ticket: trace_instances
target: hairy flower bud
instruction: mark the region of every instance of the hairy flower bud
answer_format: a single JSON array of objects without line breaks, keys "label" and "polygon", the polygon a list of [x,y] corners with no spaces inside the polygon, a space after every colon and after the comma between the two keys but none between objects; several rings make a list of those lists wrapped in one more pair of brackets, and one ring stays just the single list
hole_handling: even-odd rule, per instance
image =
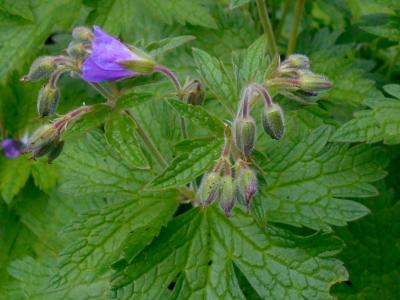
[{"label": "hairy flower bud", "polygon": [[72,34],[73,39],[80,42],[90,42],[94,37],[94,35],[91,29],[87,27],[83,26],[80,26],[73,29]]},{"label": "hairy flower bud", "polygon": [[195,80],[189,85],[191,86],[188,97],[188,103],[194,105],[202,105],[204,100],[205,95],[200,81],[199,80]]},{"label": "hairy flower bud", "polygon": [[280,65],[280,69],[292,69],[290,68],[299,69],[309,69],[310,67],[310,61],[308,57],[304,55],[298,54],[292,54],[294,55],[289,55],[287,59],[281,63],[283,64]]},{"label": "hairy flower bud", "polygon": [[201,202],[203,206],[204,207],[212,203],[218,195],[218,193],[220,189],[221,183],[221,179],[220,175],[216,172],[211,172],[209,173],[204,175],[202,181],[201,185],[199,189],[199,197]]},{"label": "hairy flower bud", "polygon": [[55,61],[55,57],[49,56],[43,56],[38,58],[37,58],[32,64],[30,68],[29,73],[21,78],[22,81],[36,81],[49,77],[52,72],[56,69],[57,65]]},{"label": "hairy flower bud", "polygon": [[324,76],[316,74],[310,71],[305,70],[299,71],[299,79],[301,91],[302,90],[306,92],[317,92],[321,91],[326,90],[332,87],[332,83]]},{"label": "hairy flower bud", "polygon": [[224,175],[221,180],[221,184],[220,203],[219,201],[220,206],[224,211],[226,215],[227,216],[231,216],[231,212],[234,206],[235,200],[235,188],[232,176],[230,175]]},{"label": "hairy flower bud", "polygon": [[88,47],[89,49],[90,45],[79,42],[73,41],[69,43],[67,50],[68,55],[73,58],[77,60],[82,60],[86,58],[89,54],[88,51]]},{"label": "hairy flower bud", "polygon": [[245,157],[249,157],[254,147],[256,138],[256,125],[254,119],[250,117],[242,118],[244,117],[237,117],[234,122],[233,127],[233,134],[235,143],[237,148]]},{"label": "hairy flower bud", "polygon": [[240,169],[240,171],[235,181],[236,189],[239,194],[237,198],[249,211],[252,203],[252,200],[257,191],[257,178],[255,173],[251,168],[245,167]]},{"label": "hairy flower bud", "polygon": [[42,117],[51,115],[55,113],[60,97],[60,92],[58,88],[56,87],[52,87],[52,86],[48,84],[44,86],[43,86],[39,92],[37,102],[37,108],[38,114]]},{"label": "hairy flower bud", "polygon": [[27,149],[31,151],[35,151],[40,149],[50,144],[58,138],[59,136],[57,129],[51,124],[45,124],[40,127],[33,133],[29,139],[27,146]]},{"label": "hairy flower bud", "polygon": [[276,103],[272,103],[272,105],[265,105],[262,116],[263,125],[264,131],[274,139],[279,140],[283,137],[285,129],[284,115],[282,110],[280,106]]}]

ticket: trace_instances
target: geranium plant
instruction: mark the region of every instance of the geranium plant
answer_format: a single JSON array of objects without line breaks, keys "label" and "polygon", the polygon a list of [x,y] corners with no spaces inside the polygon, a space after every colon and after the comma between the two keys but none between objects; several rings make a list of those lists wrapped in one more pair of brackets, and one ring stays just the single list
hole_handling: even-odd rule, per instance
[{"label": "geranium plant", "polygon": [[399,161],[400,123],[399,46],[400,5],[395,1],[348,1],[182,0],[40,1],[0,2],[0,68],[1,92],[0,131],[2,154],[0,160],[1,223],[0,240],[0,299],[383,299],[398,299],[400,239],[397,168]]}]

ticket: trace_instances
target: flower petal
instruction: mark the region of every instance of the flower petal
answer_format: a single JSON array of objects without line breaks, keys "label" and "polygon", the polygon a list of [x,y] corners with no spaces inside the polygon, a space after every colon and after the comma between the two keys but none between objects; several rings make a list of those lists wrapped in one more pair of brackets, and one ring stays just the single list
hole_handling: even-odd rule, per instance
[{"label": "flower petal", "polygon": [[127,47],[117,39],[109,35],[102,30],[98,26],[94,26],[95,38],[92,44],[92,52],[90,56],[95,63],[101,68],[105,70],[120,70],[121,66],[120,67],[119,62],[131,60],[140,60],[140,57],[136,55]]},{"label": "flower petal", "polygon": [[119,66],[119,69],[111,70],[106,70],[99,67],[90,55],[84,62],[82,68],[82,77],[85,81],[92,82],[110,81],[117,80],[137,75],[135,71],[128,70]]}]

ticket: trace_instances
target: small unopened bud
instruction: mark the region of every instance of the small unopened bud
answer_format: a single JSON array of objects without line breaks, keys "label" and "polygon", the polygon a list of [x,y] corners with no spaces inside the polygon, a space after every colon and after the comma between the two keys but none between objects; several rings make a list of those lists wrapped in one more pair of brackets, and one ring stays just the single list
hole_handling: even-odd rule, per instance
[{"label": "small unopened bud", "polygon": [[285,129],[284,115],[282,109],[278,104],[274,103],[271,104],[273,105],[265,105],[262,116],[263,125],[264,131],[274,139],[279,140],[283,137]]},{"label": "small unopened bud", "polygon": [[299,69],[309,69],[310,67],[310,61],[308,57],[304,55],[298,54],[294,54],[289,56],[288,57],[285,61],[284,60],[280,66],[281,69],[288,69],[292,68]]},{"label": "small unopened bud", "polygon": [[246,158],[249,157],[254,147],[256,138],[256,125],[254,119],[251,117],[242,118],[244,117],[239,117],[235,119],[233,126],[233,130],[234,140],[237,148]]},{"label": "small unopened bud", "polygon": [[303,71],[299,71],[299,77],[300,87],[303,91],[308,92],[317,92],[321,91],[326,90],[332,87],[332,83],[325,77],[321,75],[315,74],[314,73],[310,71],[302,70]]},{"label": "small unopened bud", "polygon": [[211,172],[209,173],[204,175],[202,181],[201,185],[199,189],[199,197],[201,202],[203,206],[204,207],[212,203],[218,195],[221,183],[221,179],[220,175],[216,172]]},{"label": "small unopened bud", "polygon": [[247,167],[241,169],[235,181],[236,188],[238,192],[239,193],[240,193],[239,197],[237,197],[240,202],[245,206],[246,206],[247,210],[250,210],[253,198],[257,191],[257,179],[256,175],[254,171]]},{"label": "small unopened bud", "polygon": [[220,203],[219,201],[220,206],[228,217],[231,216],[231,212],[234,206],[235,202],[235,188],[232,176],[230,175],[224,175],[221,180],[221,184]]},{"label": "small unopened bud", "polygon": [[54,146],[47,154],[48,159],[48,163],[50,163],[56,159],[61,153],[63,149],[64,145],[64,141],[58,141]]},{"label": "small unopened bud", "polygon": [[40,149],[50,144],[58,138],[59,136],[57,129],[51,124],[45,124],[38,128],[32,135],[29,139],[27,146],[27,149],[31,151],[35,151]]},{"label": "small unopened bud", "polygon": [[72,32],[72,36],[76,41],[85,42],[90,42],[94,37],[94,35],[91,29],[87,27],[83,26],[79,26],[79,27],[74,28]]},{"label": "small unopened bud", "polygon": [[60,92],[58,88],[56,87],[52,87],[52,86],[48,84],[44,86],[43,86],[39,92],[37,102],[37,106],[38,114],[42,117],[51,115],[55,113],[60,97]]},{"label": "small unopened bud", "polygon": [[204,100],[205,95],[200,81],[196,80],[194,80],[191,85],[191,90],[190,88],[188,99],[188,103],[194,105],[202,105]]},{"label": "small unopened bud", "polygon": [[47,156],[48,158],[48,162],[50,163],[59,156],[62,151],[64,145],[64,141],[60,141],[57,139],[44,146],[32,151],[32,159],[36,159],[43,156]]},{"label": "small unopened bud", "polygon": [[68,55],[73,58],[77,60],[81,60],[85,59],[88,55],[89,54],[88,51],[90,46],[81,42],[77,42],[73,41],[69,43],[67,50]]},{"label": "small unopened bud", "polygon": [[37,58],[32,64],[30,68],[29,73],[21,78],[22,81],[36,81],[49,77],[52,72],[56,69],[57,65],[55,61],[55,57],[49,56],[43,56],[38,58]]}]

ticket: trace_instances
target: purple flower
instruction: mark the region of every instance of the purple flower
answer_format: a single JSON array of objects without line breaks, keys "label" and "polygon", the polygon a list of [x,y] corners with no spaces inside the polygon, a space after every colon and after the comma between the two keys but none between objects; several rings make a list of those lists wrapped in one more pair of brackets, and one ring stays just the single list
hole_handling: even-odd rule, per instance
[{"label": "purple flower", "polygon": [[21,141],[17,140],[10,139],[6,139],[2,141],[1,145],[3,149],[4,153],[7,158],[15,158],[19,157],[22,153],[24,146],[25,146]]},{"label": "purple flower", "polygon": [[95,36],[92,45],[92,51],[83,64],[82,78],[89,82],[112,81],[126,78],[141,74],[140,68],[135,68],[136,64],[143,67],[143,65],[150,64],[154,65],[151,59],[133,51],[117,39],[107,34],[97,26],[94,26],[94,32]]}]

